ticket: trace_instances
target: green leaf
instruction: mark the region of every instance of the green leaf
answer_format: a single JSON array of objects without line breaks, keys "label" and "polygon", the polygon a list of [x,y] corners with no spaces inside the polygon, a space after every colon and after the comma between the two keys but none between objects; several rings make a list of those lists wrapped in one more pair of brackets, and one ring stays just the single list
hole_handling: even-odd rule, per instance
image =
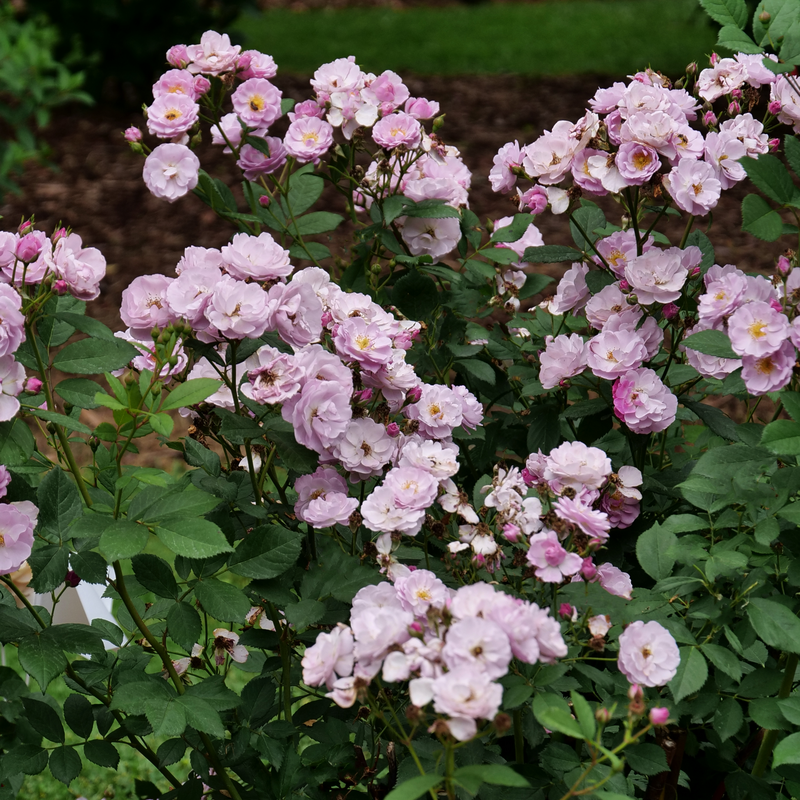
[{"label": "green leaf", "polygon": [[428,774],[415,777],[405,781],[390,792],[385,798],[385,800],[415,800],[420,797],[439,786],[444,779],[440,776]]},{"label": "green leaf", "polygon": [[778,705],[784,717],[794,725],[800,725],[800,695],[794,695],[787,698],[778,700]]},{"label": "green leaf", "polygon": [[800,143],[794,134],[786,134],[783,141],[784,147],[784,154],[789,165],[795,175],[800,176]]},{"label": "green leaf", "polygon": [[463,359],[454,361],[453,366],[456,372],[473,377],[490,385],[494,385],[496,378],[494,370],[490,364],[479,359]]},{"label": "green leaf", "polygon": [[518,707],[528,700],[533,693],[533,688],[527,684],[517,684],[503,690],[503,710],[511,710]]},{"label": "green leaf", "polygon": [[[68,526],[83,513],[82,500],[74,482],[59,466],[50,470],[43,479],[37,490],[37,499],[40,510],[38,523],[39,528],[59,537],[64,538],[68,537]],[[60,583],[64,579],[62,574]]]},{"label": "green leaf", "polygon": [[707,663],[698,647],[680,647],[680,662],[675,676],[669,683],[669,687],[673,695],[674,700],[677,704],[686,697],[699,691],[705,683],[708,677],[708,668]]},{"label": "green leaf", "polygon": [[209,615],[220,621],[241,621],[246,617],[251,607],[251,603],[242,591],[233,585],[214,578],[206,578],[195,585],[195,593],[203,608]]},{"label": "green leaf", "polygon": [[690,234],[687,240],[687,246],[697,246],[701,251],[702,255],[702,259],[699,266],[702,274],[706,273],[710,267],[714,264],[716,259],[713,245],[706,234],[701,230],[695,229]]},{"label": "green leaf", "polygon": [[744,168],[748,176],[755,185],[759,189],[771,199],[782,205],[789,203],[793,200],[796,190],[788,170],[776,156],[767,154],[761,155],[756,159],[748,156],[741,158],[739,162]]},{"label": "green leaf", "polygon": [[321,196],[324,186],[324,179],[312,173],[296,173],[291,176],[287,204],[295,216],[302,214],[310,208]]},{"label": "green leaf", "polygon": [[675,557],[669,553],[678,540],[674,533],[663,530],[661,526],[657,524],[639,536],[636,543],[636,553],[638,561],[648,575],[657,581],[669,577],[675,564]]},{"label": "green leaf", "polygon": [[173,640],[187,651],[191,651],[192,647],[199,639],[202,633],[202,621],[195,607],[188,602],[180,602],[170,607],[166,618],[168,634]]},{"label": "green leaf", "polygon": [[780,529],[777,520],[773,517],[769,517],[761,520],[755,527],[754,532],[755,539],[758,543],[765,546],[769,546],[780,536]]},{"label": "green leaf", "polygon": [[739,701],[733,698],[724,698],[720,703],[715,712],[713,720],[713,728],[723,742],[735,735],[740,729],[744,721],[744,715]]},{"label": "green leaf", "polygon": [[800,422],[789,420],[777,420],[765,426],[762,435],[761,444],[770,451],[779,455],[800,455]]},{"label": "green leaf", "polygon": [[709,16],[721,25],[733,25],[743,29],[748,21],[749,14],[745,0],[700,0],[700,4],[705,10]]},{"label": "green leaf", "polygon": [[206,701],[196,696],[183,695],[176,700],[182,707],[185,713],[187,724],[198,731],[208,733],[213,737],[222,738],[226,735],[219,713]]},{"label": "green leaf", "polygon": [[516,214],[510,224],[500,228],[496,227],[489,241],[496,243],[506,243],[518,241],[533,222],[533,217],[529,214]]},{"label": "green leaf", "polygon": [[99,740],[87,741],[84,747],[84,754],[87,759],[98,766],[110,768],[116,770],[119,764],[119,755],[114,745],[107,741]]},{"label": "green leaf", "polygon": [[263,525],[255,529],[237,546],[236,550],[229,560],[229,565],[232,572],[245,577],[260,579],[274,578],[282,574],[295,564],[302,547],[302,535],[278,525]]},{"label": "green leaf", "polygon": [[91,735],[94,724],[94,720],[92,710],[92,706],[85,696],[78,694],[70,694],[64,703],[64,717],[67,724],[73,732],[83,739],[87,739]]},{"label": "green leaf", "polygon": [[584,739],[584,734],[578,720],[573,718],[569,707],[565,699],[559,695],[547,693],[539,693],[533,700],[533,712],[537,721],[547,729],[556,731],[576,739]]},{"label": "green leaf", "polygon": [[525,788],[530,788],[530,783],[510,766],[499,764],[481,764],[462,767],[453,772],[453,780],[463,785],[477,787],[482,783],[503,786]]},{"label": "green leaf", "polygon": [[597,229],[605,227],[606,221],[604,213],[595,203],[585,200],[581,200],[581,207],[575,210],[570,217],[570,228],[573,239],[578,248],[585,251],[591,251],[593,243],[597,240],[598,236],[595,232]]},{"label": "green leaf", "polygon": [[524,262],[539,263],[552,263],[582,261],[583,255],[580,251],[570,247],[555,245],[546,246],[530,247],[524,251],[523,258]]},{"label": "green leaf", "polygon": [[780,742],[775,748],[773,756],[773,769],[786,764],[800,764],[800,733],[795,733],[788,736]]},{"label": "green leaf", "polygon": [[153,735],[161,737],[168,737],[179,736],[184,732],[187,722],[185,710],[183,706],[179,704],[177,698],[163,698],[155,701],[151,700],[144,703],[144,713],[153,729]]},{"label": "green leaf", "polygon": [[644,775],[650,776],[659,774],[669,769],[666,759],[666,755],[664,750],[656,744],[648,743],[643,743],[626,748],[624,752],[626,760],[633,770]]},{"label": "green leaf", "polygon": [[398,279],[392,290],[391,296],[393,304],[410,319],[414,320],[427,319],[439,304],[439,296],[437,286],[431,278],[415,270],[411,270]]},{"label": "green leaf", "polygon": [[77,420],[62,414],[43,409],[35,408],[30,408],[25,411],[26,413],[49,422],[56,424],[68,430],[87,435],[91,435],[92,431],[89,427]]},{"label": "green leaf", "polygon": [[167,395],[166,400],[161,406],[161,410],[165,411],[182,407],[189,407],[200,403],[219,389],[221,385],[221,380],[209,378],[195,378],[179,385]]},{"label": "green leaf", "polygon": [[714,666],[726,674],[738,683],[741,679],[742,675],[742,669],[741,664],[734,654],[728,648],[717,645],[709,644],[703,644],[701,647],[703,653]]},{"label": "green leaf", "polygon": [[290,604],[285,606],[285,614],[287,619],[295,628],[298,632],[304,630],[321,619],[325,615],[326,608],[325,604],[317,600],[308,598],[296,603]]},{"label": "green leaf", "polygon": [[219,476],[221,469],[220,459],[217,454],[202,445],[194,439],[187,437],[183,440],[184,448],[184,455],[187,463],[192,466],[201,468],[213,477]]},{"label": "green leaf", "polygon": [[175,579],[172,567],[163,559],[155,555],[149,554],[143,554],[132,557],[132,565],[135,577],[147,590],[152,592],[159,597],[170,598],[177,598],[179,593],[178,585]]},{"label": "green leaf", "polygon": [[590,270],[585,276],[587,287],[593,295],[598,293],[605,287],[615,283],[615,277],[604,271],[598,270]]},{"label": "green leaf", "polygon": [[69,566],[67,549],[57,545],[36,548],[29,557],[28,562],[33,573],[31,584],[34,589],[42,595],[53,591],[63,583]]},{"label": "green leaf", "polygon": [[529,424],[527,439],[527,450],[534,453],[541,449],[544,454],[548,454],[552,449],[558,445],[561,439],[559,424],[559,409],[555,404],[550,402],[531,406],[531,413],[528,418]]},{"label": "green leaf", "polygon": [[63,726],[58,714],[47,702],[37,700],[31,697],[27,697],[22,699],[25,712],[25,718],[37,733],[51,741],[63,744],[65,740],[65,734]]},{"label": "green leaf", "polygon": [[10,421],[0,422],[0,463],[8,467],[14,467],[23,465],[32,457],[35,446],[35,440],[29,427],[22,419],[16,418]]},{"label": "green leaf", "polygon": [[114,332],[104,324],[98,320],[87,316],[83,313],[77,313],[64,311],[54,314],[55,319],[65,322],[69,326],[82,332],[95,339],[104,340],[111,342],[119,341],[119,338],[114,336]]},{"label": "green leaf", "polygon": [[169,766],[180,761],[183,757],[188,744],[179,738],[172,738],[162,743],[158,748],[156,754],[159,761],[159,765],[163,767]]},{"label": "green leaf", "polygon": [[418,202],[408,201],[404,208],[404,212],[405,216],[427,219],[453,218],[460,216],[458,209],[446,204],[443,200],[435,199],[428,199]]},{"label": "green leaf", "polygon": [[694,412],[707,427],[714,433],[729,441],[739,441],[739,436],[736,424],[723,412],[720,409],[705,403],[692,401],[682,396],[679,401],[687,408]]},{"label": "green leaf", "polygon": [[18,654],[20,664],[24,670],[36,680],[40,687],[42,692],[46,690],[49,683],[67,668],[67,660],[61,648],[54,641],[51,628],[39,633],[33,633],[20,640]]},{"label": "green leaf", "polygon": [[82,768],[82,760],[74,747],[66,747],[62,746],[55,749],[50,753],[49,762],[50,771],[56,779],[68,786],[73,780],[79,776]]},{"label": "green leaf", "polygon": [[113,341],[91,338],[84,339],[68,345],[57,353],[52,362],[54,367],[64,372],[76,374],[95,374],[112,371],[126,367],[131,360],[141,354],[136,347],[121,339],[114,336]]},{"label": "green leaf", "polygon": [[110,525],[103,532],[100,537],[99,548],[109,562],[130,558],[143,551],[149,541],[149,530],[143,525],[125,520],[112,521]]},{"label": "green leaf", "polygon": [[242,698],[234,692],[225,686],[224,679],[220,674],[206,678],[200,682],[187,687],[186,696],[191,697],[199,697],[219,712],[234,709],[242,703]]},{"label": "green leaf", "polygon": [[768,730],[789,730],[792,726],[783,714],[779,704],[778,697],[753,699],[750,703],[748,709],[750,718],[759,726]]},{"label": "green leaf", "polygon": [[167,546],[173,553],[190,558],[202,559],[233,550],[226,538],[218,526],[204,519],[187,519],[181,520],[176,519],[163,521],[155,529],[156,534],[163,544]]},{"label": "green leaf", "polygon": [[777,211],[773,210],[765,200],[758,195],[750,194],[745,197],[742,203],[742,230],[750,233],[758,238],[767,241],[775,241],[783,234],[783,223]]},{"label": "green leaf", "polygon": [[726,25],[719,31],[717,44],[721,47],[725,48],[733,52],[758,53],[762,52],[762,48],[757,45],[746,33],[739,28],[733,25]]},{"label": "green leaf", "polygon": [[785,652],[800,653],[800,620],[797,615],[781,603],[765,598],[752,598],[747,607],[747,612],[750,622],[759,638],[770,646]]},{"label": "green leaf", "polygon": [[35,775],[41,773],[46,767],[48,763],[48,752],[39,746],[30,744],[22,744],[7,752],[3,755],[2,764],[2,773],[9,776],[21,773],[29,775]]},{"label": "green leaf", "polygon": [[721,331],[711,330],[697,332],[683,340],[683,346],[701,353],[721,358],[737,359],[741,358],[731,349],[730,340],[726,334]]},{"label": "green leaf", "polygon": [[593,739],[596,731],[596,719],[591,707],[587,700],[578,692],[572,690],[570,694],[573,710],[578,719],[580,725],[584,736],[588,739]]},{"label": "green leaf", "polygon": [[295,224],[289,224],[288,231],[292,236],[305,236],[318,234],[334,230],[344,219],[341,215],[330,212],[319,211],[310,213],[296,219]]}]

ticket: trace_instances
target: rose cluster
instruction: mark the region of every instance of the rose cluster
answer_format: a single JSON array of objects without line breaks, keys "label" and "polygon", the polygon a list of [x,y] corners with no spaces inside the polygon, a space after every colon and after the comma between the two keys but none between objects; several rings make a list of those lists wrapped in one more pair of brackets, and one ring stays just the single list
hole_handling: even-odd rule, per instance
[{"label": "rose cluster", "polygon": [[358,592],[353,601],[349,626],[340,624],[330,632],[319,634],[315,644],[306,650],[302,661],[304,682],[311,686],[326,685],[330,696],[339,706],[348,707],[367,693],[372,682],[379,676],[387,683],[407,683],[411,704],[420,710],[432,703],[437,717],[431,729],[446,730],[458,740],[465,741],[476,735],[478,720],[493,720],[500,707],[503,689],[498,680],[508,673],[512,657],[526,663],[553,663],[568,653],[557,621],[538,605],[507,594],[481,582],[451,590],[429,570],[417,569],[389,583],[368,586]]}]

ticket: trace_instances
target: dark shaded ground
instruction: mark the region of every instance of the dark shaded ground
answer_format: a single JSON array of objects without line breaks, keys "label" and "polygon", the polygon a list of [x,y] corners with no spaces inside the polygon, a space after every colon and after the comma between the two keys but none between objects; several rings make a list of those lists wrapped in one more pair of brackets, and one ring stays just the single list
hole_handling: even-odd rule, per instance
[{"label": "dark shaded ground", "polygon": [[[15,226],[23,215],[35,213],[38,225],[49,232],[59,221],[72,226],[88,246],[96,246],[105,254],[109,267],[102,295],[90,308],[90,313],[119,328],[117,311],[122,290],[137,275],[156,272],[171,274],[186,245],[221,246],[233,236],[233,227],[217,218],[198,198],[190,195],[171,205],[150,195],[141,179],[143,159],[129,150],[120,133],[129,125],[143,125],[143,117],[106,108],[78,109],[62,112],[45,132],[58,172],[32,164],[21,181],[22,196],[7,196],[0,209],[5,229]],[[578,119],[598,85],[610,82],[594,77],[535,79],[512,76],[487,76],[452,78],[406,78],[411,94],[438,100],[447,118],[441,134],[448,143],[457,145],[473,174],[472,208],[483,221],[511,214],[515,210],[508,198],[492,192],[487,177],[497,150],[507,141],[529,142],[560,119]],[[747,189],[728,191],[715,213],[710,236],[717,249],[717,263],[734,263],[746,270],[769,269],[775,256],[790,243],[786,241],[767,244],[740,232],[740,202]],[[241,179],[230,157],[206,143],[199,152],[204,169],[234,185]],[[545,214],[538,223],[547,244],[571,244],[566,218]],[[286,95],[300,101],[311,95],[307,80],[284,75],[275,80]],[[610,220],[618,221],[620,212],[612,201],[602,201]],[[323,196],[322,205],[338,210],[338,196]],[[333,243],[346,247],[346,229]],[[667,231],[675,242],[680,236],[680,229]]]}]

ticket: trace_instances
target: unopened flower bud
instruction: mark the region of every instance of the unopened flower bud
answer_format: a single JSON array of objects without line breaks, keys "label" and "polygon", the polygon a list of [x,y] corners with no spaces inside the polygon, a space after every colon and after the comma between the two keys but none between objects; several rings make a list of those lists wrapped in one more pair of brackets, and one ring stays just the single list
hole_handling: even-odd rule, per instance
[{"label": "unopened flower bud", "polygon": [[697,74],[698,68],[697,62],[692,62],[687,65],[685,70],[686,74],[690,76]]},{"label": "unopened flower bud", "polygon": [[566,619],[571,619],[573,614],[573,606],[568,603],[563,603],[559,606],[559,610],[558,612],[560,616]]},{"label": "unopened flower bud", "polygon": [[31,232],[34,228],[34,221],[32,217],[30,220],[26,220],[22,221],[18,228],[18,232],[21,237]]},{"label": "unopened flower bud", "polygon": [[92,452],[96,452],[100,445],[100,440],[95,436],[91,436],[89,440],[89,445]]},{"label": "unopened flower bud", "polygon": [[186,45],[178,44],[169,48],[166,55],[166,59],[168,63],[177,68],[183,69],[191,62]]},{"label": "unopened flower bud", "polygon": [[571,384],[570,380],[565,378],[566,379],[561,379],[558,384],[558,387],[563,390],[567,390],[571,388]]},{"label": "unopened flower bud", "polygon": [[266,208],[270,205],[271,201],[270,196],[265,194],[259,197],[259,206]]},{"label": "unopened flower bud", "polygon": [[735,89],[731,90],[730,95],[733,99],[737,99],[737,100],[742,98],[742,93],[741,89],[736,88],[738,89]]},{"label": "unopened flower bud", "polygon": [[597,570],[591,557],[587,557],[583,559],[580,571],[583,578],[588,581],[592,581],[597,575]]},{"label": "unopened flower bud", "polygon": [[769,149],[773,152],[777,152],[780,146],[780,139],[776,137],[777,138],[772,138],[768,140]]},{"label": "unopened flower bud", "polygon": [[151,331],[151,338],[155,343],[159,340],[161,334],[161,330],[157,327],[154,327]]},{"label": "unopened flower bud", "polygon": [[706,111],[703,116],[703,124],[708,127],[712,127],[717,125],[718,121],[716,116],[713,111]]},{"label": "unopened flower bud", "polygon": [[760,13],[758,18],[762,24],[767,25],[771,22],[771,14],[765,10]]},{"label": "unopened flower bud", "polygon": [[619,282],[619,288],[623,293],[627,293],[631,291],[631,287],[626,279],[621,279]]},{"label": "unopened flower bud", "polygon": [[391,438],[395,438],[399,435],[400,431],[399,425],[395,422],[390,422],[386,427],[386,432]]},{"label": "unopened flower bud", "polygon": [[80,584],[81,580],[80,576],[72,570],[68,570],[65,576],[64,582],[68,586],[72,588],[76,587]]},{"label": "unopened flower bud", "polygon": [[716,66],[719,63],[720,59],[719,55],[715,53],[712,53],[709,59],[710,63],[712,67]]},{"label": "unopened flower bud", "polygon": [[67,237],[67,231],[65,227],[58,228],[52,235],[50,240],[54,246],[60,239]]},{"label": "unopened flower bud", "polygon": [[201,75],[197,75],[194,79],[194,89],[198,96],[203,95],[207,93],[211,85],[209,80],[205,76]]},{"label": "unopened flower bud", "polygon": [[734,99],[728,106],[727,111],[729,115],[734,116],[741,114],[741,107],[738,101]]},{"label": "unopened flower bud", "polygon": [[595,714],[595,718],[597,722],[601,725],[605,725],[610,721],[611,717],[610,711],[605,708],[601,707],[596,710]]},{"label": "unopened flower bud", "polygon": [[679,312],[679,309],[677,305],[673,303],[667,303],[662,309],[662,315],[666,320],[671,320],[678,316]]},{"label": "unopened flower bud", "polygon": [[789,274],[792,268],[791,262],[787,256],[783,255],[778,258],[776,266],[776,270],[780,275],[785,276]]},{"label": "unopened flower bud", "polygon": [[629,687],[627,695],[630,700],[643,700],[643,692],[640,685],[636,683],[632,683]]},{"label": "unopened flower bud", "polygon": [[649,716],[650,722],[654,725],[665,725],[669,718],[669,710],[664,707],[653,707],[650,711]]},{"label": "unopened flower bud", "polygon": [[123,133],[125,140],[130,143],[141,142],[142,138],[142,132],[138,127],[132,126],[126,129]]},{"label": "unopened flower bud", "polygon": [[154,397],[158,397],[161,393],[163,388],[163,384],[161,381],[157,381],[152,385],[151,392]]},{"label": "unopened flower bud", "polygon": [[68,286],[66,282],[62,279],[57,279],[53,284],[53,290],[56,295],[61,296],[65,295],[68,291]]},{"label": "unopened flower bud", "polygon": [[42,251],[43,242],[41,237],[37,237],[34,233],[30,232],[21,237],[17,244],[16,251],[16,255],[19,260],[29,263],[37,259]]},{"label": "unopened flower bud", "polygon": [[510,729],[512,724],[511,718],[508,714],[502,713],[498,713],[494,719],[494,725],[497,732],[502,734]]},{"label": "unopened flower bud", "polygon": [[421,395],[422,391],[420,387],[413,387],[408,390],[406,397],[408,402],[415,403],[419,402]]},{"label": "unopened flower bud", "polygon": [[778,100],[774,100],[769,103],[767,108],[769,113],[773,115],[777,115],[781,110],[781,104]]},{"label": "unopened flower bud", "polygon": [[694,278],[700,275],[701,271],[700,266],[696,266],[690,270],[689,275],[690,278]]},{"label": "unopened flower bud", "polygon": [[438,132],[442,127],[444,123],[445,117],[447,115],[443,114],[434,119],[432,128],[434,133]]},{"label": "unopened flower bud", "polygon": [[638,304],[638,296],[634,294],[628,294],[626,300],[627,298],[627,303],[632,306]]},{"label": "unopened flower bud", "polygon": [[24,391],[29,394],[35,395],[41,390],[42,386],[42,382],[39,378],[33,377],[29,377],[25,384]]}]

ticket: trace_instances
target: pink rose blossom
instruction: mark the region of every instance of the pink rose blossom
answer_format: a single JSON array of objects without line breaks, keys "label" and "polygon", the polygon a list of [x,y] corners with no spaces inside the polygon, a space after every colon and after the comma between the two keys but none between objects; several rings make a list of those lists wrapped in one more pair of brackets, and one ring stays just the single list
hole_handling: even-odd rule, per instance
[{"label": "pink rose blossom", "polygon": [[493,191],[507,193],[515,187],[517,176],[511,169],[520,168],[522,155],[517,140],[504,145],[494,157],[492,170],[490,171],[489,178]]},{"label": "pink rose blossom", "polygon": [[424,384],[419,401],[404,407],[403,412],[406,417],[419,422],[419,431],[424,437],[441,439],[449,437],[454,429],[462,424],[463,416],[463,405],[459,396],[450,388],[444,385]]},{"label": "pink rose blossom", "polygon": [[228,35],[218,33],[214,31],[207,31],[202,35],[200,44],[186,47],[186,54],[191,63],[187,67],[193,74],[202,73],[208,75],[217,75],[235,68],[237,59],[241,49],[238,45],[232,46]]},{"label": "pink rose blossom", "polygon": [[267,300],[267,294],[259,286],[238,281],[226,275],[215,285],[211,300],[207,307],[205,314],[210,324],[220,336],[232,339],[259,338],[268,327],[270,309]]},{"label": "pink rose blossom", "polygon": [[494,623],[476,616],[456,622],[448,629],[445,646],[442,651],[442,659],[451,671],[461,667],[470,667],[473,671],[485,673],[489,678],[496,679],[506,674],[512,655],[508,636]]},{"label": "pink rose blossom", "polygon": [[325,452],[343,434],[352,415],[350,400],[352,390],[331,381],[322,381],[314,380],[306,383],[299,397],[293,397],[291,403],[284,403],[282,410],[283,418],[293,424],[295,437],[299,443],[319,453]]},{"label": "pink rose blossom", "polygon": [[619,637],[619,647],[618,668],[630,682],[650,687],[663,686],[675,676],[680,660],[679,648],[669,631],[657,622],[635,621],[628,626]]},{"label": "pink rose blossom", "polygon": [[292,273],[293,266],[290,262],[289,253],[267,231],[255,236],[238,232],[227,246],[221,248],[221,259],[228,273],[239,280],[254,279],[259,282],[283,279]]},{"label": "pink rose blossom", "polygon": [[403,508],[397,505],[394,491],[391,487],[379,486],[364,500],[360,510],[367,528],[376,532],[387,533],[401,532],[413,536],[420,532],[425,516],[425,509],[415,509]]},{"label": "pink rose blossom", "polygon": [[348,677],[352,674],[354,662],[353,652],[354,648],[353,634],[349,627],[340,623],[331,632],[319,634],[314,645],[306,649],[301,663],[303,670],[303,682],[310,686],[318,686],[325,684],[328,689],[333,689],[336,678]]},{"label": "pink rose blossom", "polygon": [[177,94],[182,94],[194,101],[198,98],[195,86],[195,75],[185,69],[172,69],[163,74],[153,86],[153,95],[156,99],[164,95]]},{"label": "pink rose blossom", "polygon": [[604,542],[608,539],[608,535],[611,525],[607,514],[603,511],[595,510],[578,496],[573,499],[562,495],[554,505],[554,510],[559,517],[566,521],[575,525],[589,537]]},{"label": "pink rose blossom", "polygon": [[241,386],[242,394],[260,404],[272,404],[281,403],[300,392],[304,376],[303,372],[294,356],[281,352],[270,346],[265,345],[244,361],[247,380]]},{"label": "pink rose blossom", "polygon": [[185,68],[191,60],[188,54],[187,46],[182,44],[181,44],[171,46],[166,54],[166,61],[173,66],[177,68]]},{"label": "pink rose blossom", "polygon": [[237,73],[237,77],[243,80],[254,78],[273,78],[277,73],[277,66],[272,56],[260,52],[256,50],[249,50],[241,52],[237,64],[239,70]]},{"label": "pink rose blossom", "polygon": [[262,78],[250,78],[238,86],[231,98],[235,114],[250,127],[267,128],[281,115],[281,103],[282,93],[269,80]]},{"label": "pink rose blossom", "polygon": [[[34,540],[33,534],[35,523],[25,512],[10,504],[0,504],[0,575],[7,575],[16,571],[27,560],[31,553]],[[2,406],[0,403],[0,419],[6,419],[2,414]],[[5,495],[5,487],[7,483],[2,487]]]},{"label": "pink rose blossom", "polygon": [[395,588],[402,606],[416,617],[425,617],[430,608],[443,609],[450,597],[450,593],[445,585],[434,573],[424,569],[418,569],[406,576],[399,578],[395,581]]},{"label": "pink rose blossom", "polygon": [[0,357],[13,355],[26,338],[24,326],[25,318],[21,312],[22,302],[21,296],[8,284],[0,283]]},{"label": "pink rose blossom", "polygon": [[168,304],[175,318],[183,318],[189,322],[195,330],[202,330],[207,328],[209,324],[204,315],[205,310],[210,302],[215,287],[222,278],[222,272],[218,266],[198,266],[184,269],[179,273],[178,278],[172,281],[166,288],[165,296]]},{"label": "pink rose blossom", "polygon": [[663,184],[679,208],[684,211],[695,216],[704,216],[717,205],[722,190],[722,186],[711,164],[689,158],[681,158],[679,162],[664,179]]},{"label": "pink rose blossom", "polygon": [[628,185],[641,185],[647,182],[659,169],[661,165],[658,154],[655,149],[646,145],[631,141],[622,144],[615,157],[615,163],[622,177]]},{"label": "pink rose blossom", "polygon": [[419,120],[425,120],[434,118],[439,114],[440,106],[437,101],[431,101],[424,98],[419,98],[409,97],[406,101],[404,108],[405,112],[410,115]]},{"label": "pink rose blossom", "polygon": [[335,447],[335,454],[344,469],[350,473],[353,480],[365,480],[382,474],[384,466],[392,460],[396,450],[396,441],[389,436],[384,426],[367,417],[351,420]]},{"label": "pink rose blossom", "polygon": [[613,380],[629,370],[638,368],[648,357],[648,352],[644,340],[634,331],[626,329],[619,331],[604,330],[588,341],[587,345],[586,358],[588,366],[595,375],[602,378]]},{"label": "pink rose blossom", "polygon": [[649,719],[652,725],[657,726],[667,725],[670,715],[669,709],[665,707],[654,707],[650,709],[649,715]]},{"label": "pink rose blossom", "polygon": [[535,186],[520,194],[519,208],[520,212],[527,211],[534,215],[543,213],[547,207],[549,201],[547,192],[541,186]]},{"label": "pink rose blossom", "polygon": [[147,107],[147,123],[150,133],[161,138],[173,138],[187,132],[198,120],[199,107],[193,98],[181,93],[172,93],[158,96],[151,106]]},{"label": "pink rose blossom", "polygon": [[413,217],[415,218],[403,218],[403,226],[401,230],[401,236],[413,255],[431,255],[435,260],[454,250],[462,236],[458,218],[444,218],[438,219]]},{"label": "pink rose blossom", "polygon": [[386,116],[374,125],[372,132],[373,140],[380,146],[388,150],[393,149],[402,144],[408,148],[415,148],[421,142],[421,126],[418,120],[405,112],[396,112]]},{"label": "pink rose blossom", "polygon": [[3,465],[0,465],[0,499],[6,496],[7,492],[7,488],[10,483],[11,479],[11,475],[7,468]]},{"label": "pink rose blossom", "polygon": [[438,493],[439,483],[435,477],[423,469],[410,466],[392,468],[386,475],[383,486],[391,490],[393,494],[393,502],[397,507],[416,511],[427,509],[434,501]]},{"label": "pink rose blossom", "polygon": [[166,297],[167,288],[176,280],[159,274],[136,277],[122,293],[120,315],[124,323],[131,328],[134,336],[143,340],[150,337],[150,332],[154,327],[163,328],[175,319]]},{"label": "pink rose blossom", "polygon": [[788,319],[785,315],[777,311],[767,302],[758,301],[747,303],[736,310],[728,320],[728,332],[732,348],[738,355],[760,357],[774,353],[789,336],[790,328]]},{"label": "pink rose blossom", "polygon": [[534,534],[530,540],[530,545],[527,555],[527,560],[536,567],[535,574],[538,579],[544,582],[559,583],[567,577],[575,574],[580,570],[582,561],[579,555],[568,552],[562,547],[558,539],[558,535],[553,531],[547,531],[542,533]]},{"label": "pink rose blossom", "polygon": [[[551,451],[544,461],[543,477],[554,492],[559,493],[565,488],[572,488],[578,493],[585,487],[589,489],[600,489],[612,471],[611,461],[601,449],[588,446],[581,442],[566,442]],[[528,470],[532,467],[528,459]]]},{"label": "pink rose blossom", "polygon": [[596,569],[596,579],[605,590],[611,594],[625,599],[630,600],[633,588],[630,576],[616,567],[608,563],[600,564]]},{"label": "pink rose blossom", "polygon": [[[263,137],[269,149],[269,156],[249,144],[244,144],[240,149],[237,164],[243,171],[246,180],[256,182],[260,176],[272,174],[281,169],[286,162],[287,152],[281,139],[274,137]],[[269,199],[267,195],[261,197]]]},{"label": "pink rose blossom", "polygon": [[80,235],[72,233],[65,237],[59,238],[50,256],[47,260],[58,277],[66,282],[71,294],[77,299],[87,301],[95,299],[100,295],[100,283],[106,275],[106,260],[98,249],[91,247],[84,247]]},{"label": "pink rose blossom", "polygon": [[565,272],[558,285],[556,293],[548,305],[548,309],[551,314],[560,315],[570,311],[577,313],[591,296],[586,283],[586,275],[589,270],[588,264],[575,263]]},{"label": "pink rose blossom", "polygon": [[675,419],[677,410],[677,398],[661,381],[656,372],[650,369],[643,368],[631,370],[619,378],[614,384],[612,390],[615,414],[635,433],[648,433],[659,432],[669,427]]},{"label": "pink rose blossom", "polygon": [[351,317],[334,327],[333,339],[337,352],[344,360],[357,362],[362,368],[373,371],[390,361],[393,353],[392,341],[381,329],[379,325],[367,322],[361,317]]},{"label": "pink rose blossom", "polygon": [[154,196],[173,202],[195,188],[198,182],[200,163],[196,155],[187,147],[181,144],[162,144],[155,148],[146,158],[143,171],[144,182]]},{"label": "pink rose blossom", "polygon": [[288,154],[301,163],[316,162],[329,150],[333,143],[333,128],[327,121],[313,117],[296,118],[290,125],[284,139],[284,145]]},{"label": "pink rose blossom", "polygon": [[278,283],[271,287],[267,295],[269,312],[268,324],[270,328],[274,328],[282,339],[293,346],[299,348],[319,340],[322,332],[322,304],[311,286],[301,282],[291,282],[287,284]]},{"label": "pink rose blossom", "polygon": [[681,290],[688,276],[690,269],[700,263],[702,256],[699,248],[692,246],[684,250],[674,247],[663,250],[654,248],[628,262],[625,268],[625,277],[635,293],[641,305],[649,305],[656,302],[664,304],[676,301],[681,295]]},{"label": "pink rose blossom", "polygon": [[548,389],[555,388],[562,380],[581,374],[587,366],[586,353],[586,346],[582,338],[578,334],[560,335],[554,339],[551,335],[546,337],[546,349],[539,354],[541,366],[539,378],[543,388]]},{"label": "pink rose blossom", "polygon": [[797,357],[795,346],[791,341],[785,340],[775,352],[762,356],[750,356],[746,355],[742,357],[742,378],[749,393],[758,396],[784,388],[791,380]]}]

